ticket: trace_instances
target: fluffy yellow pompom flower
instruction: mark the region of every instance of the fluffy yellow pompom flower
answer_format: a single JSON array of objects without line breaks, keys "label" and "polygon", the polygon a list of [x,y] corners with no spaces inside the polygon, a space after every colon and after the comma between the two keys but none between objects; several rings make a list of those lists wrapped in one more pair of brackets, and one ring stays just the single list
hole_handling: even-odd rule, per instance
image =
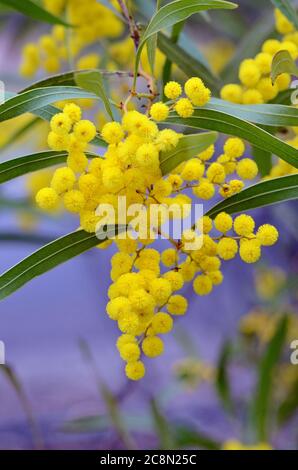
[{"label": "fluffy yellow pompom flower", "polygon": [[169,271],[162,276],[169,281],[171,285],[171,288],[173,292],[182,289],[182,288],[184,284],[184,280],[182,274],[179,272],[173,271]]},{"label": "fluffy yellow pompom flower", "polygon": [[188,305],[186,298],[180,295],[174,295],[172,296],[171,296],[167,305],[168,312],[172,314],[173,315],[184,315],[186,312]]},{"label": "fluffy yellow pompom flower", "polygon": [[80,224],[83,229],[84,230],[89,233],[94,233],[96,230],[96,226],[100,220],[100,218],[96,215],[94,211],[89,210],[85,210],[80,213]]},{"label": "fluffy yellow pompom flower", "polygon": [[194,110],[193,106],[191,102],[188,98],[180,98],[175,105],[175,109],[178,115],[183,118],[187,118],[192,116],[194,112]]},{"label": "fluffy yellow pompom flower", "polygon": [[158,103],[153,104],[151,108],[150,109],[150,116],[156,121],[162,121],[166,120],[169,114],[169,109],[167,105],[161,102],[156,102]]},{"label": "fluffy yellow pompom flower", "polygon": [[141,353],[140,348],[137,344],[133,343],[127,343],[119,348],[120,356],[123,360],[129,363],[133,363],[139,360]]},{"label": "fluffy yellow pompom flower", "polygon": [[267,101],[274,99],[277,95],[279,91],[278,87],[276,83],[272,84],[272,81],[270,77],[265,77],[261,79],[257,85],[257,89],[261,94],[264,100]]},{"label": "fluffy yellow pompom flower", "polygon": [[155,145],[151,143],[147,143],[149,144],[144,144],[139,147],[136,153],[136,161],[141,167],[145,167],[149,169],[155,167],[159,165],[159,153]]},{"label": "fluffy yellow pompom flower", "polygon": [[273,226],[269,224],[265,224],[261,226],[260,226],[257,232],[256,236],[260,243],[265,246],[270,246],[274,245],[277,241],[279,236],[278,230]]},{"label": "fluffy yellow pompom flower", "polygon": [[182,88],[180,84],[174,81],[171,81],[166,84],[164,89],[164,93],[167,98],[171,100],[175,100],[180,97],[180,96],[182,93]]},{"label": "fluffy yellow pompom flower", "polygon": [[269,39],[264,42],[262,47],[262,51],[269,54],[273,56],[280,50],[280,41],[279,41],[275,39]]},{"label": "fluffy yellow pompom flower", "polygon": [[126,334],[122,334],[118,339],[116,345],[118,350],[120,351],[120,350],[124,345],[132,343],[135,344],[137,343],[136,337],[132,335]]},{"label": "fluffy yellow pompom flower", "polygon": [[166,334],[170,332],[172,330],[173,326],[173,321],[172,317],[168,314],[166,313],[160,312],[156,314],[155,315],[151,324],[154,334]]},{"label": "fluffy yellow pompom flower", "polygon": [[236,171],[239,177],[243,179],[247,179],[249,180],[253,179],[257,176],[258,172],[258,167],[255,161],[252,160],[247,158],[243,158],[237,165]]},{"label": "fluffy yellow pompom flower", "polygon": [[256,104],[260,104],[264,103],[263,95],[262,95],[260,91],[254,88],[244,91],[242,99],[243,103],[243,104],[247,105]]},{"label": "fluffy yellow pompom flower", "polygon": [[74,172],[69,168],[68,167],[64,167],[56,170],[53,176],[51,183],[51,187],[59,194],[60,194],[66,191],[70,191],[73,187],[75,183],[76,179]]},{"label": "fluffy yellow pompom flower", "polygon": [[241,241],[239,253],[242,260],[247,263],[254,263],[258,261],[260,259],[261,255],[261,248],[260,243],[257,239],[253,239],[251,240],[245,240]]},{"label": "fluffy yellow pompom flower", "polygon": [[238,246],[237,241],[231,238],[223,238],[218,242],[217,247],[217,252],[220,257],[224,260],[229,260],[233,259],[236,255],[238,251]]},{"label": "fluffy yellow pompom flower", "polygon": [[162,340],[159,337],[155,336],[150,336],[145,338],[142,344],[142,349],[144,353],[147,357],[154,358],[160,356],[164,351],[164,344]]},{"label": "fluffy yellow pompom flower", "polygon": [[74,213],[78,213],[82,211],[85,205],[86,200],[82,192],[77,190],[71,190],[64,195],[63,201],[66,209],[70,212]]},{"label": "fluffy yellow pompom flower", "polygon": [[210,90],[206,87],[201,79],[197,77],[193,77],[188,80],[185,84],[185,93],[195,106],[203,106],[210,100],[211,94]]},{"label": "fluffy yellow pompom flower", "polygon": [[115,193],[121,190],[125,186],[124,181],[124,175],[121,170],[122,169],[115,167],[111,167],[113,168],[107,168],[103,171],[102,180],[104,185],[107,190]]},{"label": "fluffy yellow pompom flower", "polygon": [[202,181],[197,187],[193,189],[193,193],[198,197],[204,200],[208,200],[212,198],[213,197],[215,193],[215,189],[213,184],[210,182],[206,181]]},{"label": "fluffy yellow pompom flower", "polygon": [[38,191],[36,195],[36,202],[39,207],[44,210],[49,210],[49,211],[53,210],[57,208],[59,203],[59,198],[57,192],[52,188],[45,187]]},{"label": "fluffy yellow pompom flower", "polygon": [[278,87],[279,91],[284,91],[290,88],[291,81],[291,77],[290,74],[286,73],[282,73],[284,74],[281,74],[277,77],[275,82]]},{"label": "fluffy yellow pompom flower", "polygon": [[249,88],[254,88],[259,81],[261,77],[261,73],[256,63],[253,59],[246,59],[241,63],[239,71],[239,78],[241,82],[242,83]]},{"label": "fluffy yellow pompom flower", "polygon": [[171,283],[167,280],[162,278],[156,278],[158,279],[154,279],[151,283],[149,292],[153,297],[156,302],[156,304],[160,306],[166,303],[172,293]]},{"label": "fluffy yellow pompom flower", "polygon": [[68,149],[68,148],[70,141],[70,136],[67,134],[58,134],[53,131],[49,133],[47,141],[49,148],[55,151],[60,151]]},{"label": "fluffy yellow pompom flower", "polygon": [[244,154],[245,150],[245,146],[244,142],[240,139],[236,137],[234,138],[228,138],[225,143],[224,146],[224,151],[227,156],[232,159],[236,159],[241,157]]},{"label": "fluffy yellow pompom flower", "polygon": [[159,147],[160,151],[168,151],[177,146],[181,135],[171,129],[164,129],[158,133],[158,135],[156,139],[156,145]]},{"label": "fluffy yellow pompom flower", "polygon": [[216,229],[220,232],[225,233],[232,229],[233,224],[233,220],[231,216],[228,214],[224,212],[220,212],[215,218],[214,221],[214,225]]},{"label": "fluffy yellow pompom flower", "polygon": [[132,312],[127,312],[119,318],[118,322],[118,326],[121,332],[129,334],[135,334],[138,328],[139,324],[139,319],[136,313]]},{"label": "fluffy yellow pompom flower", "polygon": [[243,91],[241,86],[237,84],[226,84],[221,90],[220,94],[222,99],[233,103],[240,104],[242,103],[242,99]]},{"label": "fluffy yellow pompom flower", "polygon": [[211,145],[204,151],[198,154],[197,157],[202,161],[206,161],[210,160],[213,156],[215,152],[215,148],[214,145]]},{"label": "fluffy yellow pompom flower", "polygon": [[145,374],[145,367],[143,363],[144,362],[138,361],[136,362],[130,362],[126,365],[125,372],[126,372],[126,376],[131,380],[137,381],[143,378]]},{"label": "fluffy yellow pompom flower", "polygon": [[278,32],[284,35],[290,33],[294,31],[294,26],[278,8],[274,9],[276,24],[276,28]]},{"label": "fluffy yellow pompom flower", "polygon": [[181,177],[186,181],[189,181],[198,180],[203,176],[205,168],[204,166],[198,159],[194,158],[186,162],[183,169],[181,173]]},{"label": "fluffy yellow pompom flower", "polygon": [[226,175],[224,168],[221,164],[215,162],[211,164],[207,171],[207,177],[210,181],[210,182],[219,184],[224,182]]},{"label": "fluffy yellow pompom flower", "polygon": [[173,249],[174,248],[170,248],[165,250],[164,250],[161,255],[161,260],[163,264],[167,267],[169,267],[174,266],[178,259],[178,257],[177,250]]},{"label": "fluffy yellow pompom flower", "polygon": [[251,216],[245,214],[241,214],[241,215],[236,217],[234,221],[234,229],[237,234],[241,236],[247,236],[252,234],[254,230],[255,226],[255,222]]},{"label": "fluffy yellow pompom flower", "polygon": [[50,124],[52,131],[60,135],[68,134],[70,131],[72,127],[72,122],[68,116],[66,114],[62,113],[58,113],[51,118]]},{"label": "fluffy yellow pompom flower", "polygon": [[81,141],[89,143],[90,142],[95,138],[96,134],[96,128],[94,124],[91,121],[87,120],[82,120],[78,122],[77,122],[74,127],[74,134],[77,139]]},{"label": "fluffy yellow pompom flower", "polygon": [[122,127],[120,123],[116,122],[110,122],[106,124],[105,124],[102,130],[101,134],[103,139],[109,144],[118,144],[124,137],[124,132]]},{"label": "fluffy yellow pompom flower", "polygon": [[197,295],[202,296],[210,294],[213,288],[212,282],[210,278],[206,275],[201,275],[197,276],[193,283],[193,287],[195,292]]},{"label": "fluffy yellow pompom flower", "polygon": [[73,103],[69,103],[68,105],[67,103],[63,109],[63,113],[71,120],[72,124],[74,124],[80,121],[82,116],[82,112],[80,107],[77,105]]}]

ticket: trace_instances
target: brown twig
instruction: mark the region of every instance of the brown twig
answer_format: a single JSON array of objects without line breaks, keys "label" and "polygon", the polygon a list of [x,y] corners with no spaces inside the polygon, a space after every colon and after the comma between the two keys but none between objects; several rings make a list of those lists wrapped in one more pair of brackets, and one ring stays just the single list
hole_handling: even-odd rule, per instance
[{"label": "brown twig", "polygon": [[131,37],[133,39],[136,51],[138,49],[140,41],[140,33],[137,25],[132,15],[130,14],[125,0],[118,0],[119,5],[121,9],[123,15],[127,22],[128,23]]}]

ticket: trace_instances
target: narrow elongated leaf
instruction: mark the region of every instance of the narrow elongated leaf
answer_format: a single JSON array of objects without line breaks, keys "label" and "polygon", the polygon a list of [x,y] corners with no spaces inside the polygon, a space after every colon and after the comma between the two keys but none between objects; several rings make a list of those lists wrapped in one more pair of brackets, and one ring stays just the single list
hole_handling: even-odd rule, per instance
[{"label": "narrow elongated leaf", "polygon": [[175,124],[192,128],[214,130],[222,133],[239,137],[246,140],[253,145],[263,150],[269,151],[297,168],[298,168],[298,150],[282,141],[261,128],[255,125],[243,120],[225,113],[204,108],[195,110],[193,117],[187,118],[182,118],[173,113],[167,118],[167,123]]},{"label": "narrow elongated leaf", "polygon": [[237,7],[234,3],[218,0],[211,0],[207,1],[197,0],[176,0],[162,7],[152,18],[146,30],[145,31],[138,49],[136,57],[135,72],[135,81],[136,79],[142,50],[145,45],[147,40],[153,35],[164,29],[168,28],[181,21],[185,20],[195,13],[211,9],[233,9]]},{"label": "narrow elongated leaf", "polygon": [[289,52],[285,50],[280,50],[282,51],[277,52],[273,59],[271,69],[271,79],[274,84],[278,76],[284,73],[289,73],[287,74],[298,76],[298,68],[296,65]]},{"label": "narrow elongated leaf", "polygon": [[298,17],[295,9],[293,5],[292,4],[291,0],[271,0],[271,1],[275,7],[279,9],[290,22],[298,29]]},{"label": "narrow elongated leaf", "polygon": [[217,93],[219,90],[220,82],[218,78],[206,67],[205,63],[192,55],[191,52],[178,44],[176,44],[170,39],[162,33],[158,33],[158,41],[157,43],[158,47],[172,63],[174,63],[189,77],[200,76],[207,86],[211,88],[213,92]]},{"label": "narrow elongated leaf", "polygon": [[213,218],[215,218],[218,213],[225,211],[231,214],[253,209],[278,203],[295,199],[298,199],[298,177],[297,173],[292,175],[284,176],[277,178],[268,180],[255,184],[235,195],[221,202],[208,211],[207,215]]},{"label": "narrow elongated leaf", "polygon": [[218,450],[221,448],[221,444],[215,441],[208,436],[189,427],[183,426],[177,426],[179,427],[174,427],[173,431],[175,435],[175,443],[176,447],[189,449],[195,447],[211,450]]},{"label": "narrow elongated leaf", "polygon": [[[170,57],[166,55],[166,60],[163,69],[163,73],[162,77],[163,81],[163,87],[171,80],[172,66],[172,61]],[[171,40],[175,46],[178,42],[180,35],[181,34],[185,24],[185,21],[180,21],[182,22],[177,23],[172,27]],[[167,100],[164,94],[163,97],[165,102]],[[156,39],[157,41],[157,35],[155,35]]]},{"label": "narrow elongated leaf", "polygon": [[203,108],[225,113],[243,120],[251,122],[257,125],[279,127],[294,126],[298,126],[298,113],[297,109],[293,107],[276,104],[243,105],[233,104],[223,100],[215,98],[212,98],[208,104]]},{"label": "narrow elongated leaf", "polygon": [[173,449],[175,446],[172,433],[172,427],[162,412],[157,401],[153,398],[150,403],[151,414],[153,421],[154,427],[156,431],[159,441],[159,449],[166,450]]},{"label": "narrow elongated leaf", "polygon": [[253,415],[259,440],[262,442],[267,442],[268,437],[269,419],[269,411],[271,407],[271,399],[273,383],[273,378],[274,370],[280,358],[286,338],[288,323],[287,317],[285,315],[278,324],[275,334],[269,344],[266,352],[261,361],[259,368],[259,373],[255,396],[253,400]]},{"label": "narrow elongated leaf", "polygon": [[0,301],[8,296],[36,277],[71,259],[96,246],[108,239],[112,237],[117,233],[126,229],[124,226],[117,227],[108,227],[105,232],[105,239],[100,241],[94,233],[91,234],[81,230],[69,234],[63,237],[58,239],[43,247],[10,269],[0,276]]},{"label": "narrow elongated leaf", "polygon": [[104,83],[102,75],[99,71],[91,71],[77,74],[75,78],[76,78],[76,82],[82,89],[87,91],[93,93],[99,97],[103,102],[107,112],[113,121],[113,114],[108,97],[106,92]]},{"label": "narrow elongated leaf", "polygon": [[[6,161],[0,164],[0,184],[6,182],[15,178],[29,173],[35,171],[46,168],[66,162],[68,156],[68,152],[64,151],[59,152],[51,151],[46,151],[20,157]],[[88,152],[86,154],[87,158],[94,158],[98,156]]]},{"label": "narrow elongated leaf", "polygon": [[256,163],[257,163],[260,175],[263,177],[269,174],[272,167],[272,157],[271,153],[264,150],[258,149],[260,148],[253,147],[252,150],[252,154]]},{"label": "narrow elongated leaf", "polygon": [[296,380],[290,389],[288,393],[288,394],[279,407],[278,412],[278,422],[282,425],[292,418],[295,413],[297,412],[298,406],[298,376]]},{"label": "narrow elongated leaf", "polygon": [[52,24],[60,24],[66,26],[71,26],[61,19],[55,16],[46,10],[36,3],[30,0],[0,0],[0,4],[4,5],[17,11],[18,12],[36,20]]},{"label": "narrow elongated leaf", "polygon": [[178,144],[176,148],[168,152],[162,152],[160,156],[160,165],[163,175],[166,175],[174,169],[181,163],[193,157],[199,153],[203,151],[216,142],[218,135],[216,132],[208,132],[206,133],[197,134],[189,135],[185,135],[181,137]]},{"label": "narrow elongated leaf", "polygon": [[220,355],[217,367],[216,382],[216,386],[217,392],[224,406],[228,410],[232,408],[232,401],[231,394],[229,377],[228,372],[229,363],[231,358],[231,344],[227,341],[223,346]]}]

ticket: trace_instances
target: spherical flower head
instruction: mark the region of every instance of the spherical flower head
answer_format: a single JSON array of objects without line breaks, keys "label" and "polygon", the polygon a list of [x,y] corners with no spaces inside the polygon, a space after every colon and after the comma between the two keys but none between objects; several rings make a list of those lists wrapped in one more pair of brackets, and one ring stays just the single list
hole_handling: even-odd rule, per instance
[{"label": "spherical flower head", "polygon": [[246,90],[243,94],[243,98],[242,100],[244,105],[260,104],[264,103],[263,95],[260,92],[260,91],[254,88]]},{"label": "spherical flower head", "polygon": [[242,84],[249,88],[254,88],[259,81],[261,77],[261,73],[258,66],[254,60],[252,59],[246,59],[241,63],[239,71],[239,78]]},{"label": "spherical flower head", "polygon": [[225,169],[224,169],[223,165],[220,164],[216,162],[213,162],[209,167],[206,174],[207,177],[211,183],[220,184],[224,182],[226,177]]},{"label": "spherical flower head", "polygon": [[181,96],[182,92],[182,88],[180,84],[174,81],[171,81],[166,84],[164,89],[164,93],[167,98],[171,100],[175,100]]},{"label": "spherical flower head", "polygon": [[133,260],[131,256],[127,253],[119,252],[112,256],[111,263],[112,267],[122,272],[120,273],[123,274],[128,273],[131,269],[133,264]]},{"label": "spherical flower head", "polygon": [[145,374],[145,367],[143,363],[144,362],[138,361],[136,362],[130,362],[126,365],[125,372],[126,372],[126,376],[131,380],[137,381],[143,378]]},{"label": "spherical flower head", "polygon": [[214,195],[215,194],[215,190],[214,186],[211,182],[207,181],[202,181],[197,187],[193,189],[193,193],[198,197],[204,200],[208,200],[212,198]]},{"label": "spherical flower head", "polygon": [[137,344],[133,343],[127,343],[119,348],[120,356],[123,360],[129,363],[133,363],[139,360],[141,353],[140,348]]},{"label": "spherical flower head", "polygon": [[84,208],[86,200],[82,192],[78,190],[72,190],[70,191],[69,191],[65,194],[63,199],[64,205],[67,210],[72,213],[77,213],[81,212]]},{"label": "spherical flower head", "polygon": [[236,170],[239,177],[243,179],[251,180],[255,178],[257,176],[258,172],[258,167],[255,161],[252,160],[247,158],[245,158],[238,162]]},{"label": "spherical flower head", "polygon": [[119,352],[124,345],[129,344],[136,344],[137,342],[137,340],[135,336],[128,334],[122,334],[117,340],[117,341],[116,345]]},{"label": "spherical flower head", "polygon": [[298,56],[298,49],[297,45],[290,41],[283,41],[280,46],[280,51],[284,50],[288,51],[294,61],[296,61],[296,60]]},{"label": "spherical flower head", "polygon": [[124,131],[120,123],[116,122],[107,122],[109,123],[105,124],[101,132],[102,138],[109,144],[117,144],[123,140],[124,136]]},{"label": "spherical flower head", "polygon": [[154,311],[155,305],[155,300],[152,295],[148,293],[143,289],[136,289],[129,297],[129,299],[132,305],[132,307],[134,311],[143,312],[148,312],[150,313]]},{"label": "spherical flower head", "polygon": [[120,168],[114,167],[110,168],[107,168],[103,170],[102,180],[104,185],[107,190],[113,193],[117,193],[119,191],[124,188],[125,184],[124,175]]},{"label": "spherical flower head", "polygon": [[118,246],[119,251],[124,253],[131,254],[135,253],[137,249],[138,245],[138,241],[134,239],[130,238],[126,238],[128,239],[116,239],[115,241],[117,248]]},{"label": "spherical flower head", "polygon": [[87,143],[91,142],[95,137],[96,135],[96,128],[94,124],[91,121],[87,120],[82,120],[78,122],[77,122],[74,127],[74,134],[76,138],[80,141]]},{"label": "spherical flower head", "polygon": [[168,314],[166,313],[160,312],[154,315],[151,325],[154,333],[155,334],[166,334],[170,332],[173,328],[173,321],[172,317]]},{"label": "spherical flower head", "polygon": [[175,110],[180,117],[184,118],[188,118],[192,116],[194,112],[194,110],[193,106],[191,102],[188,98],[180,98],[175,105]]},{"label": "spherical flower head", "polygon": [[210,278],[206,275],[201,275],[197,276],[193,283],[193,287],[196,294],[200,296],[204,296],[210,294],[213,288],[212,282]]},{"label": "spherical flower head", "polygon": [[48,136],[47,142],[50,149],[56,151],[58,151],[67,150],[70,142],[70,138],[69,134],[58,134],[55,132],[51,131]]},{"label": "spherical flower head", "polygon": [[232,192],[232,194],[234,194],[238,193],[243,189],[244,185],[243,181],[235,179],[234,180],[230,180],[229,184]]},{"label": "spherical flower head", "polygon": [[262,46],[262,52],[270,54],[272,56],[274,56],[280,49],[280,41],[279,41],[275,39],[269,39],[265,41]]},{"label": "spherical flower head", "polygon": [[162,340],[157,336],[149,336],[144,339],[144,340],[142,344],[142,349],[145,355],[150,358],[154,358],[159,356],[163,354],[164,350],[164,344]]},{"label": "spherical flower head", "polygon": [[161,306],[167,302],[169,298],[172,293],[171,283],[167,280],[162,278],[155,278],[151,283],[149,292],[153,297],[157,305]]},{"label": "spherical flower head", "polygon": [[167,307],[168,312],[173,315],[184,315],[186,312],[188,305],[186,298],[180,295],[174,295],[172,296],[171,296],[168,302]]},{"label": "spherical flower head", "polygon": [[87,173],[80,176],[78,182],[80,191],[86,196],[90,196],[94,195],[99,188],[100,186],[100,181],[92,174]]},{"label": "spherical flower head", "polygon": [[208,273],[212,272],[217,271],[220,269],[221,263],[220,259],[216,256],[204,256],[200,261],[200,267],[204,272],[208,272]]},{"label": "spherical flower head", "polygon": [[261,226],[260,226],[257,232],[256,236],[261,245],[266,246],[271,246],[275,244],[278,240],[279,236],[278,230],[273,226],[269,224],[265,224]]},{"label": "spherical flower head", "polygon": [[113,299],[109,301],[106,308],[108,316],[113,320],[118,320],[124,316],[125,315],[131,312],[131,304],[129,300],[125,297],[121,296]]},{"label": "spherical flower head", "polygon": [[59,198],[57,193],[53,188],[45,187],[38,191],[36,195],[36,202],[37,204],[42,210],[49,211],[53,210],[57,208],[59,204]]},{"label": "spherical flower head", "polygon": [[183,180],[180,175],[176,174],[171,174],[168,176],[168,180],[171,185],[173,190],[177,190],[180,189],[183,183]]},{"label": "spherical flower head", "polygon": [[251,216],[244,214],[240,214],[242,215],[237,216],[234,221],[234,231],[239,235],[244,237],[252,234],[254,230],[255,226],[255,222]]},{"label": "spherical flower head", "polygon": [[231,159],[235,159],[239,158],[244,154],[245,150],[245,146],[244,142],[240,139],[236,137],[234,138],[228,138],[225,143],[224,146],[224,151],[227,156]]},{"label": "spherical flower head", "polygon": [[265,102],[273,99],[277,96],[279,91],[278,87],[276,83],[272,84],[272,81],[270,77],[263,77],[259,82],[257,86],[257,89],[261,94]]},{"label": "spherical flower head", "polygon": [[162,102],[158,102],[154,104],[153,104],[150,109],[150,116],[156,121],[165,121],[168,117],[169,113],[169,109],[167,105]]},{"label": "spherical flower head", "polygon": [[225,233],[232,229],[233,224],[233,220],[231,216],[228,214],[224,212],[220,212],[215,218],[214,223],[216,229],[220,232]]},{"label": "spherical flower head", "polygon": [[254,263],[258,261],[260,259],[261,255],[261,246],[259,241],[255,239],[251,239],[253,240],[242,240],[240,244],[240,248],[239,253],[242,260],[247,263]]},{"label": "spherical flower head", "polygon": [[73,187],[76,181],[76,178],[74,173],[71,169],[67,167],[63,167],[56,170],[53,176],[51,183],[51,187],[59,194],[61,194],[66,191],[70,191]]},{"label": "spherical flower head", "polygon": [[276,28],[279,33],[284,35],[292,32],[295,30],[294,26],[281,11],[277,8],[274,11],[276,23]]},{"label": "spherical flower head", "polygon": [[283,91],[288,90],[290,87],[291,82],[291,78],[290,74],[286,73],[282,73],[277,77],[275,82],[280,92]]},{"label": "spherical flower head", "polygon": [[63,135],[68,134],[71,130],[72,126],[72,122],[68,116],[66,114],[62,113],[57,113],[59,114],[54,115],[51,120],[50,122],[51,130],[55,133],[59,135]]},{"label": "spherical flower head", "polygon": [[68,156],[67,161],[67,165],[70,169],[76,173],[82,173],[86,168],[88,164],[88,159],[84,153],[82,152],[70,152]]},{"label": "spherical flower head", "polygon": [[270,74],[271,70],[271,67],[273,58],[271,54],[263,52],[261,52],[255,57],[255,61],[260,70],[263,76],[264,75]]},{"label": "spherical flower head", "polygon": [[184,285],[184,279],[181,273],[177,271],[168,271],[170,272],[166,272],[163,276],[166,280],[170,282],[171,286],[172,292],[180,290]]},{"label": "spherical flower head", "polygon": [[236,255],[238,251],[238,246],[237,241],[231,238],[223,238],[218,242],[217,247],[217,252],[220,257],[221,258],[226,261],[235,258]]},{"label": "spherical flower head", "polygon": [[155,169],[154,168],[159,165],[159,153],[155,145],[151,143],[145,143],[139,147],[136,153],[136,156],[135,161],[140,167],[149,169],[151,168]]},{"label": "spherical flower head", "polygon": [[208,216],[204,216],[199,219],[198,219],[196,223],[196,227],[200,232],[204,234],[208,234],[212,229],[213,227],[213,223],[212,219]]},{"label": "spherical flower head", "polygon": [[85,210],[80,213],[80,224],[83,230],[84,230],[89,233],[95,233],[96,229],[96,226],[100,220],[100,217],[96,216],[95,212],[91,210]]},{"label": "spherical flower head", "polygon": [[220,285],[223,281],[223,275],[221,271],[219,270],[217,271],[215,271],[208,273],[208,277],[211,279],[213,285]]},{"label": "spherical flower head", "polygon": [[132,312],[128,312],[124,315],[121,315],[121,316],[118,321],[118,326],[121,332],[134,335],[139,325],[139,320],[138,315],[134,312],[130,311]]},{"label": "spherical flower head", "polygon": [[202,162],[210,160],[213,156],[215,152],[215,146],[212,144],[204,151],[198,154],[197,156]]},{"label": "spherical flower head", "polygon": [[170,248],[165,250],[164,250],[161,255],[161,260],[163,264],[167,267],[170,267],[175,265],[178,259],[177,249],[176,251],[174,248]]},{"label": "spherical flower head", "polygon": [[242,100],[243,90],[241,86],[237,84],[226,84],[221,90],[220,95],[222,99],[233,103],[240,104],[242,103]]},{"label": "spherical flower head", "polygon": [[205,170],[205,166],[198,159],[194,158],[185,163],[184,167],[181,173],[181,177],[186,181],[188,181],[199,180],[203,175]]},{"label": "spherical flower head", "polygon": [[178,145],[181,135],[171,129],[164,129],[158,133],[158,135],[156,139],[156,144],[160,150],[161,151],[169,151],[176,147]]},{"label": "spherical flower head", "polygon": [[211,94],[210,90],[206,87],[201,79],[197,77],[193,77],[188,80],[185,84],[185,93],[195,106],[203,106],[210,100]]},{"label": "spherical flower head", "polygon": [[194,278],[196,271],[196,267],[195,263],[194,263],[189,260],[187,260],[179,265],[179,272],[182,276],[185,282],[189,282]]}]

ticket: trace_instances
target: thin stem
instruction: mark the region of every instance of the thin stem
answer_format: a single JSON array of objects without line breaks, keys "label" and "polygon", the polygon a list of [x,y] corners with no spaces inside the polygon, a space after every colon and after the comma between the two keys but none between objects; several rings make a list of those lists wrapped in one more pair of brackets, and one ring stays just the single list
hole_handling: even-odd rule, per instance
[{"label": "thin stem", "polygon": [[119,5],[121,9],[123,15],[126,20],[127,20],[129,27],[131,38],[133,39],[136,51],[138,49],[140,41],[140,35],[139,30],[133,17],[129,12],[127,5],[125,0],[118,0]]}]

